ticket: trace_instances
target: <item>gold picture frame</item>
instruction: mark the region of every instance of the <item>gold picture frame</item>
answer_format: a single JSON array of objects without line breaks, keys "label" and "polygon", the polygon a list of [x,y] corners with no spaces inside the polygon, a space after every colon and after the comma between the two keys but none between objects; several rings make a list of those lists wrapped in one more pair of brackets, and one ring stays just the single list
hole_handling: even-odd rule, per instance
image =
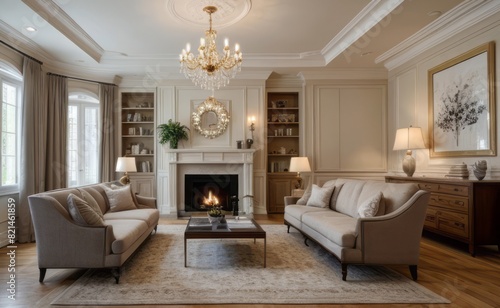
[{"label": "gold picture frame", "polygon": [[495,80],[495,47],[494,42],[488,42],[433,68],[428,71],[429,107],[429,127],[430,157],[496,156],[496,111]]}]

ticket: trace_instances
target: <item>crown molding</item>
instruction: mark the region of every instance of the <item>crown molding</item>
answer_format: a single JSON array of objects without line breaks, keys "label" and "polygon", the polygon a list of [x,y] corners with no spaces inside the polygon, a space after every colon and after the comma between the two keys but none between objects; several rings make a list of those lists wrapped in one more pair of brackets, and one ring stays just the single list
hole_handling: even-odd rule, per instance
[{"label": "crown molding", "polygon": [[380,80],[388,80],[388,72],[385,68],[375,69],[364,69],[360,68],[358,69],[337,69],[323,70],[303,71],[299,73],[301,77],[305,80],[322,80],[326,79],[333,80],[331,79],[340,80]]},{"label": "crown molding", "polygon": [[43,18],[55,28],[59,31],[80,48],[92,58],[99,63],[104,52],[104,49],[96,42],[65,12],[55,3],[51,0],[22,0],[26,5]]},{"label": "crown molding", "polygon": [[369,3],[354,19],[349,22],[345,28],[341,31],[325,46],[321,52],[324,57],[326,65],[347,49],[372,28],[401,4],[405,1],[403,0],[374,0]]},{"label": "crown molding", "polygon": [[457,34],[500,11],[500,1],[492,0],[475,0],[473,1],[465,1],[446,13],[436,20],[396,46],[375,59],[375,63],[379,63],[384,62],[384,66],[390,71],[443,42],[445,40]]},{"label": "crown molding", "polygon": [[47,53],[37,44],[31,40],[26,37],[21,33],[4,22],[5,21],[0,20],[0,39],[9,45],[40,61],[45,62],[54,60],[48,53]]}]

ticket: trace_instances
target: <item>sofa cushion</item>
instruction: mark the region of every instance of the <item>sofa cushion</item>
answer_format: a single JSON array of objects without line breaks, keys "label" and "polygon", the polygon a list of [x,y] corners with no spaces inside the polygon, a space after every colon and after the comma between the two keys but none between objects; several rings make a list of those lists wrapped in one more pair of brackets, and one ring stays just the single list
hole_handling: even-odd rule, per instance
[{"label": "sofa cushion", "polygon": [[122,187],[118,187],[113,189],[105,186],[105,192],[108,199],[109,204],[110,208],[110,212],[117,212],[121,211],[137,209],[131,193],[130,187],[131,186],[127,185]]},{"label": "sofa cushion", "polygon": [[[338,195],[337,201],[333,210],[353,217],[357,217],[358,202],[361,192],[366,181],[361,180],[341,179],[337,179],[337,185],[343,185]],[[368,196],[364,197],[367,198]]]},{"label": "sofa cushion", "polygon": [[298,220],[299,221],[301,221],[304,214],[310,212],[328,212],[331,210],[324,208],[311,207],[300,205],[289,205],[285,207],[285,213]]},{"label": "sofa cushion", "polygon": [[146,208],[142,209],[138,209],[116,212],[109,212],[104,215],[105,221],[112,220],[141,220],[146,222],[149,227],[153,226],[158,224],[159,218],[159,211],[156,209],[149,209]]},{"label": "sofa cushion", "polygon": [[70,193],[67,197],[68,208],[70,215],[77,224],[84,226],[104,226],[104,222],[102,216],[98,214],[94,208],[86,201],[72,193]]},{"label": "sofa cushion", "polygon": [[342,247],[354,248],[356,243],[356,229],[357,219],[344,214],[329,210],[324,212],[311,212],[305,213],[302,217],[302,223],[311,229],[321,234],[334,243]]},{"label": "sofa cushion", "polygon": [[358,208],[358,213],[359,217],[365,218],[368,217],[373,217],[377,214],[379,207],[380,202],[383,197],[383,196],[382,192],[379,192],[362,202]]},{"label": "sofa cushion", "polygon": [[128,249],[147,231],[148,227],[146,222],[142,220],[133,220],[129,219],[125,220],[113,219],[111,220],[106,220],[105,223],[107,225],[112,225],[113,229],[113,234],[115,239],[112,243],[111,249],[112,253],[117,254],[123,253]]},{"label": "sofa cushion", "polygon": [[332,186],[320,187],[315,184],[312,185],[312,190],[311,195],[307,202],[307,206],[310,206],[324,208],[328,207],[330,199],[335,188],[335,186]]}]

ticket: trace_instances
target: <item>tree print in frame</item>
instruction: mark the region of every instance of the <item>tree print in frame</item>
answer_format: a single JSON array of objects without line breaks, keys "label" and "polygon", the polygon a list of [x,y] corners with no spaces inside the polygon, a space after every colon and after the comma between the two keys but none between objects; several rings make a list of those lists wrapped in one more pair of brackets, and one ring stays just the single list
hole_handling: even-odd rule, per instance
[{"label": "tree print in frame", "polygon": [[489,156],[496,156],[496,150],[495,67],[494,42],[489,42],[431,69],[428,73],[429,87],[429,125],[431,157]]}]

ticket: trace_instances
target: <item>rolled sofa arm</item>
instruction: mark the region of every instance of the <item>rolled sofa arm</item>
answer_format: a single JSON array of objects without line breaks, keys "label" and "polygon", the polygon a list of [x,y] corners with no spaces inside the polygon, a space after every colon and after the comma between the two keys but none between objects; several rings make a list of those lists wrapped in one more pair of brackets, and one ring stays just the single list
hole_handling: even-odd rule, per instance
[{"label": "rolled sofa arm", "polygon": [[420,189],[403,205],[395,211],[389,214],[381,216],[368,218],[360,218],[358,226],[360,233],[358,237],[361,241],[361,246],[364,263],[381,264],[418,264],[421,237],[426,214],[426,210],[428,202],[431,193]]},{"label": "rolled sofa arm", "polygon": [[147,197],[136,194],[135,193],[135,197],[140,208],[149,208],[156,209],[157,207],[157,205],[156,198],[151,197]]},{"label": "rolled sofa arm", "polygon": [[40,195],[28,196],[31,214],[34,227],[38,259],[38,266],[41,268],[96,268],[105,266],[105,256],[111,254],[111,244],[114,239],[112,226],[81,226],[74,223],[69,216],[65,208],[53,197]]},{"label": "rolled sofa arm", "polygon": [[285,196],[284,198],[284,202],[285,206],[289,205],[296,204],[296,202],[301,198],[299,197],[289,196]]}]

